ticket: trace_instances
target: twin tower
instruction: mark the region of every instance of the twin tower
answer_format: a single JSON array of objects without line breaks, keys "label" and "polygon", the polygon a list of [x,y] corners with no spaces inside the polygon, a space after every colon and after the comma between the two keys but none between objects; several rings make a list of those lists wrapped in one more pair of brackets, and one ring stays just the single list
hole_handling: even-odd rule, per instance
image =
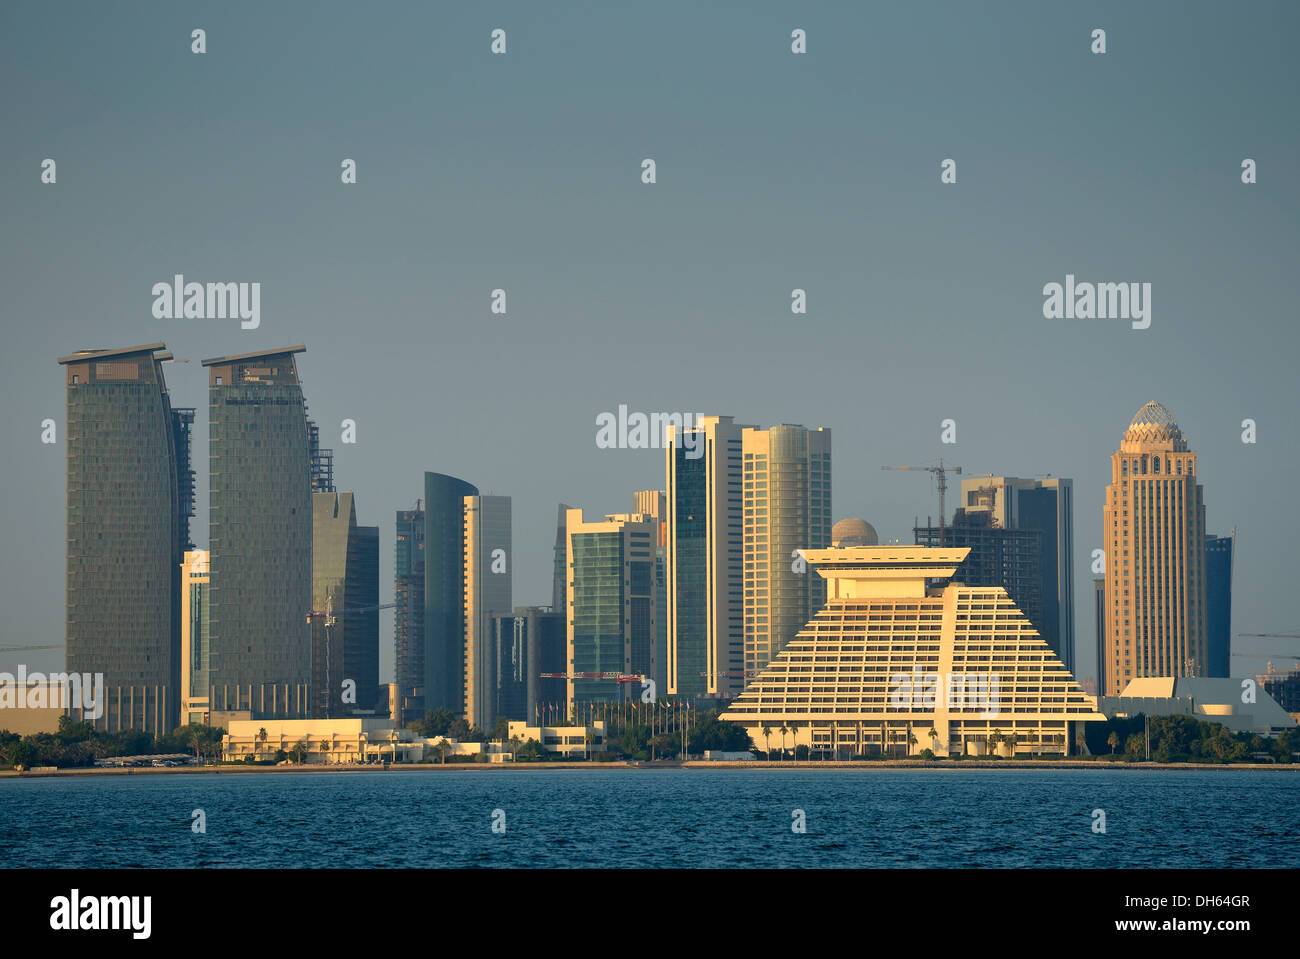
[{"label": "twin tower", "polygon": [[[313,665],[333,656],[337,676],[351,675],[357,683],[357,707],[373,706],[378,684],[377,618],[373,615],[346,641],[308,615],[313,609],[313,495],[334,494],[334,514],[343,503],[344,523],[356,531],[341,548],[358,554],[373,537],[374,590],[363,583],[345,598],[345,568],[335,597],[332,583],[323,584],[335,609],[377,602],[377,528],[369,538],[357,527],[349,496],[342,500],[312,467],[322,460],[313,440],[295,360],[302,346],[204,360],[209,379],[210,532],[207,577],[190,576],[182,568],[194,548],[189,531],[196,504],[189,441],[195,410],[172,407],[162,368],[173,358],[162,342],[115,350],[84,350],[58,360],[65,370],[67,398],[67,669],[103,673],[108,702],[100,725],[109,731],[131,728],[159,735],[193,718],[186,708],[192,701],[211,711],[292,719],[322,714],[319,676],[313,682]],[[342,565],[371,566],[364,555],[352,555]],[[372,627],[374,643],[355,640]]]}]

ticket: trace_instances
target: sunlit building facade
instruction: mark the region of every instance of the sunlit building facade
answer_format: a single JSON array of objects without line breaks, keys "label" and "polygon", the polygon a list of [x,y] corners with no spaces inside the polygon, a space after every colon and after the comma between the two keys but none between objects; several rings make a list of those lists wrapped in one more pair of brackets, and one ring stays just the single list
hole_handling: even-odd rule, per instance
[{"label": "sunlit building facade", "polygon": [[768,749],[782,741],[808,747],[814,757],[846,759],[864,755],[915,755],[929,748],[938,756],[1067,752],[1073,751],[1078,723],[1105,719],[1002,587],[970,587],[957,582],[927,589],[927,580],[952,578],[968,549],[887,546],[808,550],[806,559],[827,582],[828,601],[720,717],[743,726],[757,747]]},{"label": "sunlit building facade", "polygon": [[159,735],[169,732],[179,717],[181,600],[180,565],[186,547],[193,492],[187,444],[193,411],[173,411],[162,367],[171,357],[162,342],[118,350],[85,350],[57,360],[64,368],[67,408],[66,667],[71,672],[103,674],[106,689],[147,690],[142,696],[124,695],[119,708],[105,715],[97,727],[105,730],[136,729]]},{"label": "sunlit building facade", "polygon": [[783,424],[764,429],[748,427],[742,431],[743,477],[743,543],[744,681],[755,677],[825,602],[825,580],[809,572],[798,551],[831,546],[831,431],[824,427],[813,430],[801,426]]},{"label": "sunlit building facade", "polygon": [[1205,504],[1197,476],[1197,453],[1191,452],[1172,414],[1157,402],[1148,402],[1135,415],[1112,462],[1112,480],[1106,490],[1104,508],[1104,541],[1106,592],[1105,695],[1118,696],[1133,679],[1149,677],[1206,677],[1210,666],[1207,639]]}]

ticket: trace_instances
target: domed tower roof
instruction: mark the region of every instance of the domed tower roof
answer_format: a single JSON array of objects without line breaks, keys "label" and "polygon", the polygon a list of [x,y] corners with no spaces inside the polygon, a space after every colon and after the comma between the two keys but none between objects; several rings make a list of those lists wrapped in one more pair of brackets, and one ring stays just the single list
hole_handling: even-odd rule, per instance
[{"label": "domed tower roof", "polygon": [[848,518],[836,522],[832,528],[831,541],[833,547],[878,546],[878,536],[876,531],[869,523],[859,518]]},{"label": "domed tower roof", "polygon": [[1149,401],[1133,417],[1124,437],[1124,443],[1120,449],[1143,447],[1187,451],[1187,445],[1173,414],[1157,401]]}]

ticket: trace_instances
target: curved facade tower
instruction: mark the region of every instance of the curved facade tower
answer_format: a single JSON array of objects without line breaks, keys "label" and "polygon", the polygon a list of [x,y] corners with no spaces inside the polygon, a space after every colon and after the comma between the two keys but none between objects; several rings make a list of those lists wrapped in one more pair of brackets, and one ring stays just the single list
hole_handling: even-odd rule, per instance
[{"label": "curved facade tower", "polygon": [[464,644],[466,618],[464,552],[465,496],[478,496],[478,489],[465,481],[441,473],[425,472],[424,477],[424,543],[425,553],[423,691],[422,709],[433,710],[443,707],[458,715],[464,712],[465,653]]},{"label": "curved facade tower", "polygon": [[1174,417],[1165,407],[1153,401],[1143,406],[1133,418],[1118,450],[1112,457],[1112,480],[1106,491],[1104,510],[1105,583],[1103,676],[1100,684],[1104,695],[1118,696],[1131,679],[1145,677],[1193,677],[1209,675],[1206,631],[1205,508],[1197,473],[1197,453],[1191,452]]}]

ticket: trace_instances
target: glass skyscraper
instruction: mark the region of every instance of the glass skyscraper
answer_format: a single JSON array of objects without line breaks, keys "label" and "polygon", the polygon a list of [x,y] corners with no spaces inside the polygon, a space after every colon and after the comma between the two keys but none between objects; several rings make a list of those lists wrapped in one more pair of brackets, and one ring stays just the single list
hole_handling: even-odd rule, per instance
[{"label": "glass skyscraper", "polygon": [[656,607],[654,564],[658,523],[642,514],[612,514],[600,522],[584,522],[581,508],[568,512],[567,658],[569,663],[566,697],[570,710],[592,703],[615,702],[641,694],[640,684],[618,681],[618,676],[655,676],[653,657]]},{"label": "glass skyscraper", "polygon": [[1227,536],[1206,535],[1206,610],[1208,653],[1208,677],[1231,677],[1231,632],[1232,569],[1234,556],[1235,530]]},{"label": "glass skyscraper", "polygon": [[425,635],[424,624],[425,553],[424,548],[425,513],[418,503],[415,509],[396,511],[394,600],[396,605],[395,626],[395,669],[399,715],[395,717],[399,724],[423,716]]},{"label": "glass skyscraper", "polygon": [[306,349],[300,346],[204,360],[209,373],[210,507],[210,677],[214,711],[250,711],[254,717],[300,718],[309,712],[306,691],[311,679],[311,628],[306,615],[312,608],[312,514],[309,433],[295,356]]},{"label": "glass skyscraper", "polygon": [[[353,492],[316,492],[312,494],[313,514],[313,578],[312,667],[313,714],[318,718],[336,718],[375,708],[378,692],[378,610],[359,611],[379,605],[378,527],[358,526]],[[350,703],[342,698],[346,680],[354,683],[355,701]]]},{"label": "glass skyscraper", "polygon": [[117,350],[86,350],[58,359],[65,373],[67,470],[66,670],[102,674],[110,703],[98,725],[106,729],[133,728],[161,735],[174,727],[179,713],[180,659],[180,565],[188,534],[188,512],[182,521],[181,460],[188,464],[188,450],[179,451],[176,444],[189,438],[172,411],[161,365],[172,357],[162,342]]},{"label": "glass skyscraper", "polygon": [[425,589],[423,688],[425,710],[435,710],[443,706],[459,716],[464,713],[465,645],[464,497],[478,495],[477,488],[462,480],[441,473],[425,472],[424,477],[424,507]]}]

